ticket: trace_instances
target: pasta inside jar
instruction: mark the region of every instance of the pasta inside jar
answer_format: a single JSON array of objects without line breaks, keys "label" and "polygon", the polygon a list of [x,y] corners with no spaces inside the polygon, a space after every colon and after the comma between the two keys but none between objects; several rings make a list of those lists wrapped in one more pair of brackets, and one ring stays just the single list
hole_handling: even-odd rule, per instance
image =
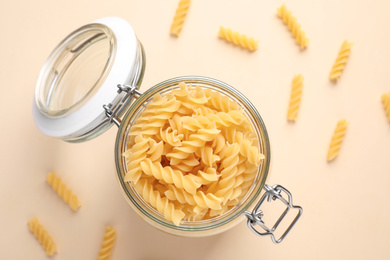
[{"label": "pasta inside jar", "polygon": [[176,87],[162,93],[156,93],[144,106],[127,130],[125,147],[122,155],[124,159],[124,181],[130,184],[142,198],[148,204],[162,215],[168,221],[179,227],[183,221],[191,222],[211,219],[223,215],[238,205],[247,194],[258,174],[261,163],[265,157],[261,150],[261,144],[253,125],[241,106],[234,100],[218,91],[181,82]]}]

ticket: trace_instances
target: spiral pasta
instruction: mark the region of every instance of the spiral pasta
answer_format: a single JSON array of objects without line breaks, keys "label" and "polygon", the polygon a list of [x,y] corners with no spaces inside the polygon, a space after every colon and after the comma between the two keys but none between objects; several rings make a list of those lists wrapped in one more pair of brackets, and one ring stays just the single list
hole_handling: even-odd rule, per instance
[{"label": "spiral pasta", "polygon": [[264,155],[259,152],[259,140],[243,110],[236,102],[226,96],[207,88],[196,86],[187,85],[181,81],[178,86],[162,96],[157,94],[147,105],[145,109],[130,128],[127,148],[123,155],[126,159],[127,172],[125,176],[125,181],[129,181],[142,198],[168,220],[179,226],[181,221],[196,221],[213,217],[223,214],[237,205],[250,188],[257,173]]},{"label": "spiral pasta", "polygon": [[343,120],[338,121],[336,128],[332,137],[331,140],[328,152],[327,158],[328,162],[334,160],[338,155],[347,129],[348,123],[345,119],[341,119]]},{"label": "spiral pasta", "polygon": [[301,26],[297,21],[297,20],[287,8],[285,4],[284,4],[279,8],[277,9],[277,13],[278,15],[283,21],[285,23],[295,39],[297,44],[299,45],[302,50],[306,48],[309,44],[309,40],[306,36],[305,32],[301,30]]},{"label": "spiral pasta", "polygon": [[334,82],[338,82],[337,81],[340,77],[344,69],[349,58],[349,57],[353,43],[350,43],[346,41],[344,41],[341,47],[337,57],[329,75],[330,80]]},{"label": "spiral pasta", "polygon": [[190,4],[190,0],[180,0],[180,1],[177,8],[170,30],[171,35],[178,36],[183,26],[184,21],[186,16],[187,15]]},{"label": "spiral pasta", "polygon": [[112,226],[107,226],[105,229],[105,233],[103,237],[103,241],[101,245],[101,249],[99,251],[99,255],[97,258],[97,260],[109,260],[112,252],[115,241],[116,236],[116,232],[115,228],[111,227]]},{"label": "spiral pasta", "polygon": [[287,118],[288,120],[292,121],[296,121],[297,119],[299,108],[301,102],[303,83],[303,76],[301,74],[294,76],[292,83],[292,88],[290,100],[288,109]]},{"label": "spiral pasta", "polygon": [[54,191],[56,191],[59,196],[70,206],[73,211],[77,211],[77,210],[81,205],[81,204],[76,195],[69,189],[66,186],[59,177],[57,177],[56,173],[52,172],[48,174],[47,179],[48,184],[52,187]]},{"label": "spiral pasta", "polygon": [[46,254],[50,256],[54,255],[57,251],[57,248],[55,243],[52,238],[44,228],[39,222],[39,221],[35,216],[32,220],[28,221],[28,225],[30,230],[38,240],[39,242],[45,250]]},{"label": "spiral pasta", "polygon": [[383,94],[381,98],[382,100],[383,105],[387,116],[387,118],[390,124],[390,92],[386,94]]},{"label": "spiral pasta", "polygon": [[141,167],[143,171],[146,175],[155,177],[158,180],[162,180],[168,184],[173,184],[177,187],[185,190],[191,194],[195,194],[197,189],[202,185],[196,181],[191,175],[184,175],[180,170],[175,170],[168,166],[163,167],[160,163],[156,162],[152,162],[149,158],[147,158],[141,162]]},{"label": "spiral pasta", "polygon": [[254,51],[258,49],[258,43],[255,39],[231,30],[231,29],[220,26],[219,35],[219,37],[227,41],[228,42],[232,43],[237,46],[247,49],[250,51]]},{"label": "spiral pasta", "polygon": [[134,185],[135,189],[142,195],[145,201],[149,203],[154,207],[161,213],[163,214],[168,221],[172,221],[175,225],[179,225],[181,220],[183,219],[185,215],[182,210],[176,208],[174,204],[166,197],[161,196],[161,195],[157,190],[153,189],[153,185],[146,180],[147,179],[142,179]]}]

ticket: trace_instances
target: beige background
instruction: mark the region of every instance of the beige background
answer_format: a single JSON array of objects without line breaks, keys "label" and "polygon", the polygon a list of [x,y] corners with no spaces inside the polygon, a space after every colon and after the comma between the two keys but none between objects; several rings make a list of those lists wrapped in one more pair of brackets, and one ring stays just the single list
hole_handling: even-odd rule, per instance
[{"label": "beige background", "polygon": [[[389,259],[390,208],[388,202],[390,195],[390,125],[387,121],[380,99],[381,94],[390,91],[389,77],[390,49],[390,0],[365,1],[359,0],[286,1],[287,6],[298,19],[310,39],[308,50],[301,52],[288,31],[275,14],[282,1],[193,1],[180,37],[174,39],[168,33],[178,1],[133,1],[98,1],[1,0],[0,5],[0,104],[1,108],[0,185],[0,259],[46,259],[45,253],[27,228],[27,221],[37,215],[57,244],[59,252],[53,259],[96,259],[106,224],[113,225],[118,233],[112,259],[294,259]],[[295,203],[304,207],[304,212],[300,221],[282,244],[274,245],[269,238],[260,238],[251,233],[244,223],[220,235],[196,239],[175,237],[154,229],[135,214],[121,195],[115,176],[113,151],[116,132],[114,128],[93,141],[80,144],[69,144],[46,136],[39,132],[33,122],[31,109],[35,85],[40,69],[48,55],[60,40],[76,28],[104,16],[119,16],[129,21],[146,50],[147,62],[145,77],[141,89],[145,90],[157,83],[172,77],[187,75],[201,75],[217,78],[235,87],[248,96],[260,112],[268,128],[272,151],[272,167],[267,184],[282,184],[293,193]],[[53,192],[44,180],[50,170],[56,171],[79,197],[83,204],[77,213],[72,212]],[[260,40],[258,51],[251,53],[226,43],[216,37],[220,24]],[[305,76],[302,102],[298,120],[294,125],[285,121],[293,75],[301,73]],[[346,70],[337,84],[330,83],[327,76],[342,43],[346,39],[355,43]],[[326,163],[327,148],[336,122],[345,117],[350,123],[339,157],[332,163]]]}]

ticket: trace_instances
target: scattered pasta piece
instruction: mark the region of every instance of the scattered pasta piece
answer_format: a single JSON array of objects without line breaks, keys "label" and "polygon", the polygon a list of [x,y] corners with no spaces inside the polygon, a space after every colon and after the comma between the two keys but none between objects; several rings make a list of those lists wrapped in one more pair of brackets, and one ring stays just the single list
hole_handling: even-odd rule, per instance
[{"label": "scattered pasta piece", "polygon": [[383,105],[387,116],[387,118],[390,124],[390,92],[386,94],[383,94],[381,98],[382,100]]},{"label": "scattered pasta piece", "polygon": [[306,36],[305,32],[302,31],[301,26],[297,21],[297,20],[288,9],[287,9],[285,4],[284,4],[279,8],[277,9],[277,13],[278,15],[283,21],[285,23],[295,39],[297,44],[299,45],[302,50],[306,48],[309,44],[309,40]]},{"label": "scattered pasta piece", "polygon": [[234,101],[227,96],[207,88],[188,86],[183,82],[169,92],[162,95],[156,94],[130,128],[126,150],[123,154],[126,160],[127,171],[123,180],[129,181],[142,198],[160,213],[167,220],[178,226],[182,220],[191,221],[197,221],[221,215],[231,209],[240,202],[251,186],[264,156],[260,151],[259,142],[253,128],[243,109]]},{"label": "scattered pasta piece", "polygon": [[180,0],[180,1],[177,8],[170,30],[171,35],[178,36],[183,26],[184,21],[188,11],[190,4],[190,0]]},{"label": "scattered pasta piece", "polygon": [[291,121],[296,121],[297,119],[299,108],[301,101],[303,82],[304,77],[300,74],[294,77],[292,83],[292,90],[289,105],[287,116],[287,119]]},{"label": "scattered pasta piece", "polygon": [[328,162],[332,161],[333,160],[338,156],[340,149],[343,140],[349,123],[344,119],[341,119],[337,124],[336,128],[332,137],[331,140],[328,152],[327,158]]},{"label": "scattered pasta piece", "polygon": [[30,230],[38,240],[39,242],[45,250],[46,254],[50,256],[54,255],[57,251],[57,247],[52,238],[44,228],[39,222],[37,218],[34,217],[32,220],[28,221],[28,225]]},{"label": "scattered pasta piece", "polygon": [[103,237],[103,241],[101,245],[101,248],[99,252],[99,256],[98,256],[97,260],[109,260],[112,252],[116,236],[116,232],[115,228],[111,227],[112,226],[107,226],[105,230],[105,233]]},{"label": "scattered pasta piece", "polygon": [[221,26],[220,25],[219,36],[220,38],[224,39],[228,42],[232,43],[235,45],[240,46],[247,49],[251,51],[254,51],[258,49],[258,42],[251,37],[247,37],[247,36],[231,30],[232,29],[225,28]]},{"label": "scattered pasta piece", "polygon": [[331,81],[336,82],[340,77],[342,73],[349,58],[349,57],[353,43],[350,43],[346,41],[344,41],[342,45],[338,55],[332,68],[329,77]]},{"label": "scattered pasta piece", "polygon": [[52,172],[48,174],[47,179],[48,184],[52,187],[54,191],[56,191],[59,196],[70,206],[73,211],[77,211],[77,210],[81,205],[81,204],[76,195],[72,193],[72,191],[66,187],[66,186],[58,176],[57,178],[56,173]]}]

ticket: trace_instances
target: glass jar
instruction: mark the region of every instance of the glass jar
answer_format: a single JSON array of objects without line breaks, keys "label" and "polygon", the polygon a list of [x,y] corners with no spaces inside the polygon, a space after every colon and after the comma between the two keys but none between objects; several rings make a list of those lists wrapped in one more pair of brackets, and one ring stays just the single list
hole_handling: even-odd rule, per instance
[{"label": "glass jar", "polygon": [[[137,39],[131,27],[125,20],[114,17],[101,19],[80,28],[65,38],[50,55],[42,69],[37,83],[33,108],[34,122],[43,133],[70,142],[79,142],[89,140],[104,132],[113,125],[117,125],[119,129],[116,139],[115,158],[117,177],[122,192],[132,208],[148,223],[165,232],[180,236],[197,237],[217,234],[229,229],[246,218],[248,227],[256,234],[270,236],[275,243],[281,242],[302,214],[302,207],[292,205],[292,195],[280,185],[269,186],[265,185],[270,163],[270,145],[265,125],[259,113],[247,98],[236,89],[218,80],[199,76],[179,77],[161,82],[143,93],[139,91],[145,68],[145,56],[142,45]],[[166,220],[162,214],[148,204],[124,178],[127,166],[123,154],[127,147],[128,135],[131,125],[157,93],[163,95],[178,87],[180,82],[213,90],[226,96],[240,105],[250,122],[258,139],[258,149],[264,156],[252,185],[241,201],[231,209],[220,216],[198,221],[183,221],[177,226]],[[263,213],[260,208],[265,199],[279,199],[286,205],[286,209],[272,227],[268,228],[262,220]],[[279,239],[275,237],[274,232],[291,208],[298,210],[295,218]],[[266,191],[259,200],[262,189]],[[256,230],[257,225],[261,231]]]}]

